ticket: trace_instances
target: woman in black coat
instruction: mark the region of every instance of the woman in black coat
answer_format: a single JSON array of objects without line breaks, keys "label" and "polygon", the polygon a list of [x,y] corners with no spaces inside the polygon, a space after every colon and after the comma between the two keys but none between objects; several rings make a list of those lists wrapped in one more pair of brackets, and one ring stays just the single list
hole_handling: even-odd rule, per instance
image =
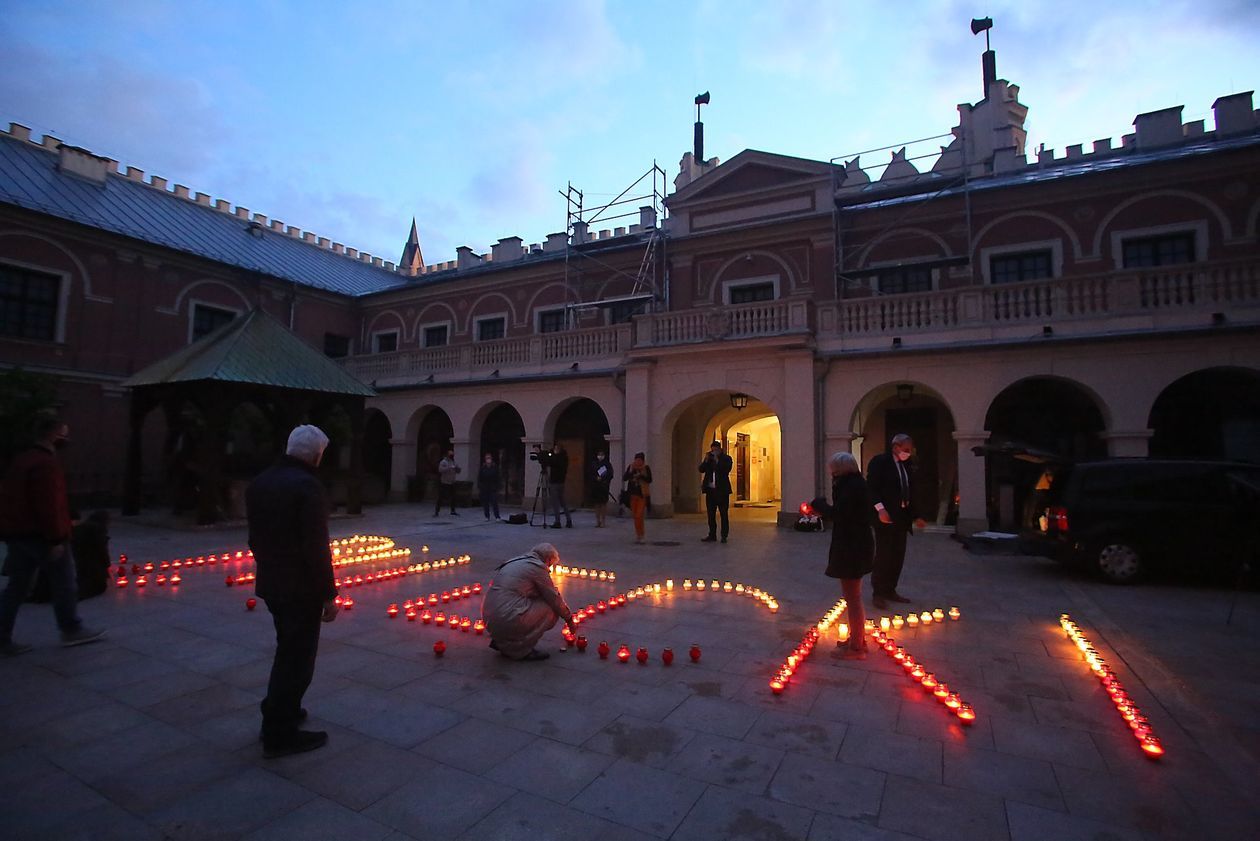
[{"label": "woman in black coat", "polygon": [[857,461],[850,452],[838,452],[831,457],[828,464],[833,480],[831,505],[822,496],[810,503],[823,517],[831,519],[833,526],[826,575],[841,580],[842,592],[847,604],[847,621],[850,631],[848,644],[843,656],[847,659],[866,659],[867,642],[864,631],[865,615],[861,591],[862,577],[872,571],[875,545],[871,522],[872,510],[868,490]]}]

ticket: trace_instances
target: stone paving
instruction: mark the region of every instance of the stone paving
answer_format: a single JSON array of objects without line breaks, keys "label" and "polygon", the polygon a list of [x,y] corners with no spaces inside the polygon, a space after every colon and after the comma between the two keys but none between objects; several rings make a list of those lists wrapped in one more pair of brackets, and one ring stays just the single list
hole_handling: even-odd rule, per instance
[{"label": "stone paving", "polygon": [[[1253,837],[1260,820],[1252,798],[1260,762],[1260,595],[1165,584],[1111,588],[1037,558],[969,554],[944,534],[913,538],[902,587],[922,608],[961,606],[962,621],[897,633],[897,638],[976,706],[978,722],[965,730],[883,654],[859,663],[834,659],[830,641],[815,650],[782,696],[771,695],[766,681],[805,631],[839,597],[835,583],[821,576],[828,537],[736,521],[730,545],[699,544],[704,529],[695,517],[649,522],[649,546],[633,546],[628,518],[597,531],[586,513],[561,532],[485,523],[476,510],[434,520],[423,507],[388,506],[332,523],[334,535],[382,533],[436,556],[468,552],[472,565],[354,589],[355,608],[324,629],[316,678],[306,700],[314,727],[331,732],[326,749],[274,761],[261,758],[258,709],[274,639],[266,610],[245,611],[248,588],[225,588],[221,572],[193,571],[180,587],[115,590],[80,607],[87,622],[108,627],[107,642],[59,649],[48,605],[24,605],[15,636],[37,650],[0,661],[0,835],[7,839],[629,839],[1085,839]],[[675,578],[676,592],[600,616],[584,627],[592,649],[561,653],[557,628],[547,663],[510,663],[490,653],[483,638],[385,617],[386,604],[490,576],[499,559],[550,538],[568,563],[616,570],[619,586]],[[1056,622],[1069,611],[1117,670],[1168,749],[1160,763],[1147,759]],[[111,549],[140,562],[244,546],[244,530],[173,531],[116,521]],[[777,594],[778,614],[733,595],[679,591],[680,579],[701,576],[743,582]],[[649,665],[600,661],[593,648],[601,639],[650,649]],[[567,579],[562,587],[575,606],[594,601],[615,585]],[[663,645],[679,654],[668,668],[657,659]],[[441,660],[431,652],[438,637],[450,646]],[[693,642],[704,650],[698,664],[685,655]]]}]

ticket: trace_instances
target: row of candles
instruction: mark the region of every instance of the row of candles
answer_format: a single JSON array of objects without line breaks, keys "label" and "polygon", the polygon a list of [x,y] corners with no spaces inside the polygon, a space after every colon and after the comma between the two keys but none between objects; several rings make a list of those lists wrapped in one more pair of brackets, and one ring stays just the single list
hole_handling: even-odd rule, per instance
[{"label": "row of candles", "polygon": [[772,613],[777,613],[779,605],[776,598],[771,594],[758,588],[747,586],[742,583],[733,583],[729,581],[720,584],[717,579],[713,579],[706,585],[705,579],[699,579],[693,584],[690,578],[683,580],[683,591],[689,591],[694,590],[702,592],[707,590],[742,595],[749,597],[761,602]]},{"label": "row of candles", "polygon": [[902,667],[907,677],[921,685],[925,692],[929,693],[938,701],[964,725],[972,725],[976,719],[976,714],[971,704],[965,702],[957,692],[951,691],[947,683],[940,681],[921,663],[917,661],[891,637],[878,628],[867,628],[866,632],[877,646]]},{"label": "row of candles", "polygon": [[[329,545],[334,559],[334,566],[365,563],[376,560],[382,560],[409,556],[412,550],[405,548],[397,548],[393,539],[383,536],[355,535],[349,538],[331,541]],[[130,566],[132,576],[144,574],[201,568],[234,562],[252,562],[254,557],[252,550],[244,549],[162,560],[141,564],[133,562]],[[119,556],[117,576],[126,576],[129,562],[126,554],[122,552]],[[426,544],[421,550],[426,555],[430,550]]]},{"label": "row of candles", "polygon": [[352,587],[392,580],[409,575],[421,574],[453,568],[471,563],[471,555],[459,555],[433,561],[388,568],[371,572],[355,575],[347,575],[333,580],[336,587]]},{"label": "row of candles", "polygon": [[[475,595],[480,595],[483,587],[479,581],[472,584],[453,588],[448,591],[430,593],[427,598],[423,594],[407,600],[401,605],[401,610],[408,621],[415,621],[418,617],[425,625],[435,617],[430,609],[438,605],[470,598]],[[396,618],[400,611],[398,603],[390,603],[386,609],[387,617]],[[444,619],[439,625],[444,624],[446,620]]]},{"label": "row of candles", "polygon": [[610,570],[593,569],[573,567],[558,564],[549,566],[549,572],[555,577],[567,577],[612,582],[616,582],[616,573]]},{"label": "row of candles", "polygon": [[[673,579],[666,579],[665,583],[655,582],[633,588],[572,612],[574,625],[580,625],[590,619],[638,600],[649,597],[658,597],[663,593],[672,593],[675,585]],[[588,648],[588,640],[585,635],[572,633],[566,625],[561,634],[567,645],[576,648],[581,654]],[[627,663],[631,658],[631,646],[620,642],[616,651],[616,660],[621,663]],[[638,647],[633,656],[640,665],[646,665],[650,657],[647,647]],[[612,652],[612,648],[607,641],[601,641],[596,650],[601,660],[607,660]],[[664,647],[661,652],[661,662],[668,667],[675,660],[672,647]],[[691,662],[700,661],[702,652],[699,644],[692,644],[688,651]]]},{"label": "row of candles", "polygon": [[1074,643],[1092,671],[1098,678],[1121,716],[1131,729],[1145,755],[1153,759],[1158,759],[1164,755],[1164,748],[1137,704],[1133,702],[1111,668],[1068,614],[1062,614],[1059,621],[1068,638]]},{"label": "row of candles", "polygon": [[841,597],[818,622],[808,628],[801,641],[795,649],[787,655],[781,667],[768,684],[774,695],[780,695],[790,683],[797,668],[811,653],[818,642],[837,621],[847,608],[847,601]]},{"label": "row of candles", "polygon": [[[915,628],[921,625],[930,625],[934,622],[941,623],[947,618],[956,622],[961,616],[960,608],[952,605],[947,612],[942,608],[938,607],[930,611],[924,611],[918,614],[911,613],[904,617],[897,615],[890,617],[885,616],[878,619],[879,629],[885,632],[892,630],[900,630],[904,627]],[[868,620],[868,624],[874,620]]]}]

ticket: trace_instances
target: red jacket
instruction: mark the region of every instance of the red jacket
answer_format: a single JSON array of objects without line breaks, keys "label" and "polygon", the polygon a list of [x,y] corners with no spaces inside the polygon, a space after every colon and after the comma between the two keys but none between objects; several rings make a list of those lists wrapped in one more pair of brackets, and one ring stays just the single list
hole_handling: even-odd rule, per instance
[{"label": "red jacket", "polygon": [[17,455],[0,483],[0,538],[42,538],[55,545],[70,539],[72,525],[69,510],[64,472],[54,452],[41,445],[36,445]]}]

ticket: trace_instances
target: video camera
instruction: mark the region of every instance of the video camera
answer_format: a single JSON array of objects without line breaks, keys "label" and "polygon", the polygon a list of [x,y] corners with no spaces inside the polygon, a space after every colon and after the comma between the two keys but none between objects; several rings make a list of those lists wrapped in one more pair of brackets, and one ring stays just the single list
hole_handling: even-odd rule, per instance
[{"label": "video camera", "polygon": [[548,449],[544,450],[540,445],[534,445],[529,455],[529,460],[538,462],[544,470],[548,468],[552,462],[555,454],[553,450]]}]

